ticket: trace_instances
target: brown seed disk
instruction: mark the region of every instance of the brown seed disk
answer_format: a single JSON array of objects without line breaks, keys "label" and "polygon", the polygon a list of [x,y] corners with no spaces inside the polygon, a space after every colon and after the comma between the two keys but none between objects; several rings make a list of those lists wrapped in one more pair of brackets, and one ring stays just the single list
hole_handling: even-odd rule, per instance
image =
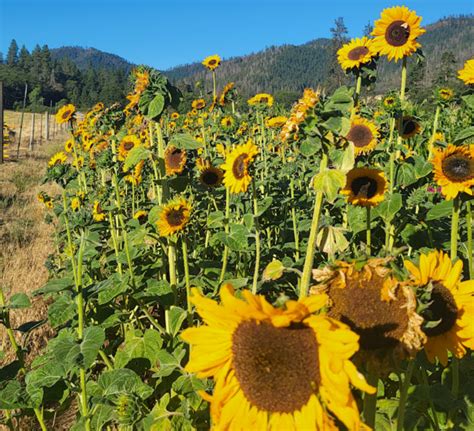
[{"label": "brown seed disk", "polygon": [[368,126],[362,125],[353,125],[350,130],[346,138],[353,143],[355,147],[361,148],[366,146],[370,143],[373,138],[372,133]]},{"label": "brown seed disk", "polygon": [[433,287],[431,298],[432,302],[422,315],[425,320],[434,321],[442,320],[439,324],[432,328],[424,328],[423,330],[427,336],[432,337],[448,332],[456,324],[458,309],[454,297],[446,287],[440,283],[436,283]]},{"label": "brown seed disk", "polygon": [[308,401],[311,395],[317,392],[320,382],[318,348],[314,331],[305,325],[300,324],[282,328],[278,328],[269,323],[252,321],[243,321],[234,332],[232,341],[233,363],[236,377],[245,396],[250,403],[259,409],[271,412],[290,413],[301,409]]},{"label": "brown seed disk", "polygon": [[447,157],[442,161],[441,166],[442,170],[444,174],[450,181],[457,182],[462,182],[467,181],[474,178],[474,160],[469,157],[459,154],[454,154]]},{"label": "brown seed disk", "polygon": [[179,226],[183,223],[183,222],[185,218],[185,208],[179,207],[181,208],[175,209],[171,209],[166,215],[166,219],[169,225],[174,226],[172,227]]},{"label": "brown seed disk", "polygon": [[360,177],[353,180],[351,184],[351,190],[356,197],[362,198],[366,198],[370,199],[376,195],[377,191],[377,182],[375,179],[368,177]]},{"label": "brown seed disk", "polygon": [[171,151],[167,153],[169,154],[166,154],[166,163],[170,169],[180,169],[183,164],[184,164],[186,155],[184,151],[180,149],[174,149]]},{"label": "brown seed disk", "polygon": [[348,53],[348,56],[349,60],[356,61],[363,57],[369,53],[369,49],[365,46],[361,46],[353,49]]},{"label": "brown seed disk", "polygon": [[409,38],[410,34],[410,28],[408,24],[401,20],[398,20],[391,23],[387,28],[385,34],[385,38],[388,44],[397,47],[405,45]]},{"label": "brown seed disk", "polygon": [[247,160],[248,154],[244,153],[240,155],[234,160],[232,167],[232,170],[234,177],[240,180],[241,179],[245,176],[247,165]]}]

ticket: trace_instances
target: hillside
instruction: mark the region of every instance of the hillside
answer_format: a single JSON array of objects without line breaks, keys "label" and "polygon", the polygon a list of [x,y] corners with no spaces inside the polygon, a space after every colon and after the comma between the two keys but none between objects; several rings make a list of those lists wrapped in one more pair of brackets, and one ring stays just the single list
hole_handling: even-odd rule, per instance
[{"label": "hillside", "polygon": [[[330,39],[320,38],[299,46],[291,45],[272,47],[260,52],[246,56],[232,58],[223,62],[218,72],[220,84],[233,80],[244,95],[248,95],[263,91],[284,93],[299,92],[306,86],[325,85],[331,73],[333,55]],[[427,32],[420,38],[426,58],[422,79],[428,83],[435,79],[440,70],[441,60],[445,52],[451,52],[454,56],[452,68],[459,68],[464,61],[473,55],[472,41],[474,40],[474,15],[445,18],[425,27]],[[211,77],[198,62],[174,68],[163,72],[179,85],[193,88],[197,81],[205,82],[206,88],[210,88]],[[380,80],[377,85],[377,91],[384,91],[399,80],[399,64],[389,64],[381,59],[379,66]]]}]

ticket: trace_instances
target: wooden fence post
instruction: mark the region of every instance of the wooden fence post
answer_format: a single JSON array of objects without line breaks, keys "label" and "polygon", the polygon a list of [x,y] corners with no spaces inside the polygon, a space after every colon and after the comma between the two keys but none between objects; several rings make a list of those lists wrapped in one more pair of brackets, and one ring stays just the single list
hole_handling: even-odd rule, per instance
[{"label": "wooden fence post", "polygon": [[23,102],[20,123],[20,128],[18,136],[17,147],[17,159],[19,159],[19,155],[21,142],[22,132],[24,119],[24,115],[26,106],[26,101],[28,89],[28,85],[26,82],[25,87]]},{"label": "wooden fence post", "polygon": [[29,144],[29,151],[33,151],[34,147],[34,143],[35,125],[35,114],[34,112],[30,115],[32,115],[31,124],[31,134]]},{"label": "wooden fence post", "polygon": [[45,120],[45,140],[48,141],[49,141],[49,110],[47,110],[45,114],[46,115]]},{"label": "wooden fence post", "polygon": [[3,100],[3,83],[4,82],[0,81],[0,131],[0,163],[4,163],[4,145],[3,134],[4,121]]}]

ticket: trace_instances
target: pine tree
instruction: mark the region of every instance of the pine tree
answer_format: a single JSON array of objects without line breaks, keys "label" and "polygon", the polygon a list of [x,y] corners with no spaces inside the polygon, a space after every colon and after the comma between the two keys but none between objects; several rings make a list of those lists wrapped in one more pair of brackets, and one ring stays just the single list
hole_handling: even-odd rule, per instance
[{"label": "pine tree", "polygon": [[15,39],[12,39],[12,40],[9,47],[7,55],[7,64],[11,66],[16,64],[18,59],[18,45]]},{"label": "pine tree", "polygon": [[18,60],[18,66],[22,69],[26,71],[28,70],[30,61],[30,54],[25,45],[22,45],[22,46],[19,53]]}]

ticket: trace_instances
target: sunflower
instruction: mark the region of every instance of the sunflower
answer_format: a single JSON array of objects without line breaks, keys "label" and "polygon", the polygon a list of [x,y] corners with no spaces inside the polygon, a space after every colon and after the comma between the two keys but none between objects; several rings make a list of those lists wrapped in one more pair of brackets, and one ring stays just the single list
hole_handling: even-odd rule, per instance
[{"label": "sunflower", "polygon": [[82,156],[78,156],[76,157],[75,157],[72,163],[73,167],[74,167],[77,169],[82,169],[82,168],[84,165],[84,157]]},{"label": "sunflower", "polygon": [[270,118],[266,121],[266,123],[267,127],[272,128],[278,128],[282,127],[287,121],[289,119],[285,116],[278,116]]},{"label": "sunflower", "polygon": [[232,128],[235,124],[235,121],[233,117],[229,116],[226,116],[221,119],[221,125],[224,129],[228,129]]},{"label": "sunflower", "polygon": [[348,196],[348,201],[352,204],[357,206],[372,207],[377,205],[384,200],[384,194],[387,189],[387,182],[383,172],[377,169],[363,168],[355,168],[347,173],[345,186],[341,191],[341,193]]},{"label": "sunflower", "polygon": [[346,139],[354,144],[355,154],[357,155],[367,153],[373,150],[377,144],[377,140],[379,136],[378,130],[375,124],[364,118],[357,116],[352,119],[350,130],[346,136]]},{"label": "sunflower", "polygon": [[73,138],[69,138],[64,145],[64,149],[67,153],[71,153],[73,149],[74,145],[74,140]]},{"label": "sunflower", "polygon": [[56,113],[55,117],[58,124],[66,123],[72,119],[74,114],[76,110],[75,106],[71,104],[68,104],[59,109],[60,110]]},{"label": "sunflower", "polygon": [[64,164],[67,160],[67,156],[64,152],[60,151],[61,152],[58,152],[51,157],[48,163],[48,166],[51,167],[55,166],[59,164]]},{"label": "sunflower", "polygon": [[164,156],[165,164],[166,175],[178,174],[182,173],[186,163],[187,157],[186,150],[177,148],[171,145],[166,148]]},{"label": "sunflower", "polygon": [[252,106],[257,105],[263,106],[265,105],[269,107],[273,106],[274,100],[274,99],[272,95],[265,93],[259,93],[252,97],[252,98],[248,99],[247,103]]},{"label": "sunflower", "polygon": [[416,39],[420,36],[425,33],[425,29],[420,27],[421,17],[417,16],[415,12],[410,10],[404,6],[397,6],[383,10],[379,20],[375,21],[375,27],[372,33],[374,37],[372,44],[372,49],[380,55],[386,55],[390,61],[393,60],[397,61],[414,53],[421,46]]},{"label": "sunflower", "polygon": [[368,365],[372,371],[383,374],[392,368],[395,363],[409,356],[413,356],[421,349],[426,338],[421,328],[423,319],[416,312],[416,299],[412,290],[407,284],[398,281],[387,266],[389,259],[373,258],[362,264],[355,262],[337,262],[333,267],[313,271],[313,277],[320,283],[310,289],[312,294],[326,294],[328,298],[327,306],[327,315],[346,324],[359,336],[360,349],[355,360]]},{"label": "sunflower", "polygon": [[224,185],[229,188],[231,193],[238,193],[246,191],[252,179],[248,172],[248,167],[258,153],[258,149],[250,139],[246,144],[242,144],[238,146],[229,153],[227,154],[225,162],[221,167],[224,171]]},{"label": "sunflower", "polygon": [[386,96],[383,100],[383,104],[385,108],[389,109],[393,107],[397,104],[397,100],[394,96],[390,95],[388,96]]},{"label": "sunflower", "polygon": [[219,98],[219,105],[224,106],[227,100],[227,97],[228,95],[234,87],[235,86],[234,82],[230,82],[225,85],[221,94]]},{"label": "sunflower", "polygon": [[213,55],[206,57],[202,62],[202,64],[208,69],[212,71],[213,71],[218,68],[221,62],[221,59],[219,55]]},{"label": "sunflower", "polygon": [[93,205],[93,212],[92,212],[94,220],[99,222],[104,220],[106,216],[106,215],[103,211],[100,205],[100,202],[96,200]]},{"label": "sunflower", "polygon": [[441,88],[438,90],[438,94],[439,98],[445,101],[448,101],[452,99],[454,95],[454,91],[450,88]]},{"label": "sunflower", "polygon": [[412,137],[420,133],[421,129],[421,128],[420,124],[416,121],[416,119],[410,116],[406,116],[402,118],[401,131],[401,136],[403,139],[407,139]]},{"label": "sunflower", "polygon": [[341,66],[344,70],[355,68],[360,68],[362,65],[370,62],[374,56],[371,50],[371,46],[372,40],[364,36],[365,37],[352,39],[350,42],[345,44],[337,51],[338,61]]},{"label": "sunflower", "polygon": [[53,202],[50,198],[50,200],[45,201],[45,203],[44,203],[46,208],[51,209],[53,208]]},{"label": "sunflower", "polygon": [[118,159],[122,161],[124,161],[132,149],[140,145],[140,141],[138,137],[134,135],[126,135],[121,141],[118,150]]},{"label": "sunflower", "polygon": [[459,70],[458,73],[458,78],[463,81],[466,85],[470,85],[474,84],[474,59],[471,59],[465,62],[463,69]]},{"label": "sunflower", "polygon": [[197,289],[193,289],[191,300],[204,321],[204,325],[183,330],[181,338],[192,345],[189,363],[185,366],[188,372],[195,372],[199,378],[213,377],[215,382],[213,394],[202,393],[203,398],[210,402],[211,417],[214,429],[257,430],[306,430],[337,429],[331,417],[329,411],[349,429],[359,429],[362,425],[360,421],[357,406],[350,389],[350,384],[369,393],[375,392],[349,359],[358,349],[357,336],[345,325],[323,315],[315,316],[311,314],[322,308],[327,299],[326,295],[313,296],[299,301],[286,301],[285,309],[275,308],[262,296],[252,294],[246,290],[242,291],[243,300],[237,298],[231,285],[226,283],[220,290],[221,304],[202,295]]},{"label": "sunflower", "polygon": [[80,198],[76,197],[75,197],[71,199],[70,205],[72,210],[74,211],[78,211],[79,207],[80,209],[81,203]]},{"label": "sunflower", "polygon": [[459,259],[454,265],[449,256],[441,251],[433,251],[426,255],[422,253],[418,267],[409,261],[405,261],[405,266],[411,275],[412,282],[417,288],[421,301],[425,300],[425,306],[420,313],[425,320],[423,330],[428,338],[425,349],[428,359],[432,362],[437,357],[443,365],[447,365],[448,358],[447,350],[459,359],[464,356],[467,348],[474,350],[474,289],[474,280],[461,281],[463,263]]},{"label": "sunflower", "polygon": [[196,164],[200,172],[200,181],[204,186],[211,187],[215,187],[219,186],[222,182],[223,177],[224,173],[220,168],[213,166],[209,160],[204,160],[200,158],[196,160]]},{"label": "sunflower", "polygon": [[464,192],[470,195],[473,194],[472,188],[474,185],[474,144],[467,146],[455,146],[450,143],[446,149],[434,148],[434,155],[431,161],[434,167],[434,178],[437,183],[442,189],[442,193],[448,201],[454,199],[460,193]]},{"label": "sunflower", "polygon": [[201,98],[202,99],[197,99],[192,101],[192,106],[193,110],[197,110],[195,111],[190,111],[194,114],[192,115],[196,115],[198,110],[203,109],[206,105],[206,104],[205,100]]},{"label": "sunflower", "polygon": [[175,112],[174,111],[171,115],[171,119],[173,120],[177,120],[180,116],[179,113]]},{"label": "sunflower", "polygon": [[161,236],[169,236],[184,229],[190,218],[191,206],[187,200],[183,198],[175,198],[162,206],[159,212],[157,223],[158,230]]},{"label": "sunflower", "polygon": [[142,210],[139,210],[135,212],[133,216],[134,219],[140,221],[138,222],[142,223],[145,221],[148,214],[146,211]]}]

